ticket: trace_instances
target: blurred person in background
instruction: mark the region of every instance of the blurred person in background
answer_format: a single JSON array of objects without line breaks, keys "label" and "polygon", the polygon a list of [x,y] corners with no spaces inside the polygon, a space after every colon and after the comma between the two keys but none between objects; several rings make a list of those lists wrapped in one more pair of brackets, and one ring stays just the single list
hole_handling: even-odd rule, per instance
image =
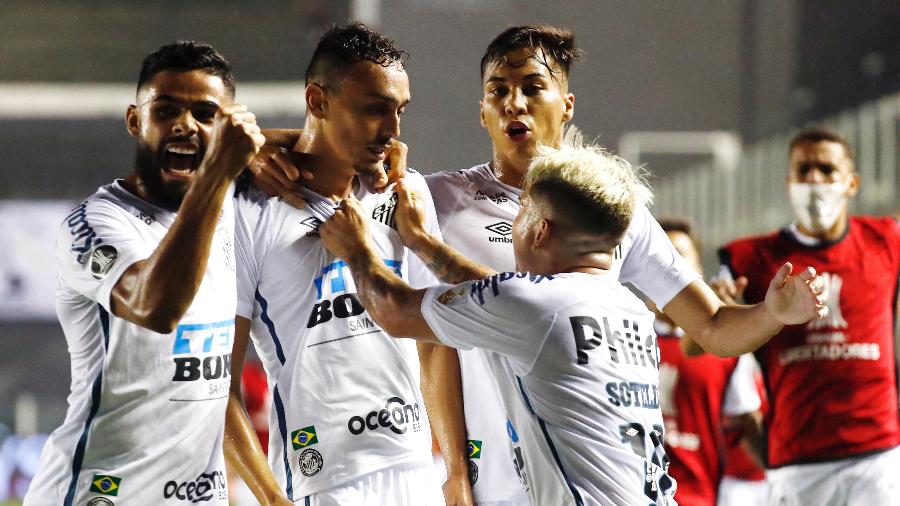
[{"label": "blurred person in background", "polygon": [[[763,434],[752,426],[749,435],[756,435],[756,439],[748,436],[746,425],[741,418],[725,417],[724,429],[726,449],[724,459],[724,469],[718,492],[718,506],[766,506],[768,491],[763,455],[764,451]],[[744,355],[752,360],[754,385],[761,401],[759,412],[763,417],[769,410],[762,376],[757,361],[750,355]]]},{"label": "blurred person in background", "polygon": [[158,504],[166,500],[228,504],[222,444],[236,301],[234,254],[233,181],[265,142],[252,114],[234,102],[234,80],[229,63],[209,45],[183,41],[161,47],[143,59],[134,105],[127,107],[126,129],[138,141],[133,173],[102,188],[74,209],[60,226],[56,253],[58,273],[57,310],[71,356],[72,383],[66,420],[50,436],[42,451],[40,466],[25,497],[25,505]]},{"label": "blurred person in background", "polygon": [[895,474],[900,465],[900,427],[894,346],[895,305],[900,267],[900,227],[894,217],[848,216],[848,204],[859,190],[859,177],[854,164],[852,147],[841,135],[819,127],[799,132],[790,143],[786,189],[794,214],[793,221],[777,232],[733,241],[719,250],[724,276],[715,284],[724,300],[761,301],[768,279],[784,262],[791,262],[799,268],[811,267],[821,273],[826,285],[828,317],[802,325],[788,326],[757,352],[771,406],[765,418],[769,493],[769,505],[900,505],[900,482]]},{"label": "blurred person in background", "polygon": [[[684,333],[672,320],[652,304],[648,304],[657,317],[654,323],[660,354],[660,403],[665,425],[665,448],[670,461],[669,474],[679,483],[675,498],[682,506],[716,506],[717,492],[723,472],[727,447],[724,430],[726,418],[731,418],[744,429],[743,433],[758,443],[761,429],[760,401],[753,378],[754,363],[751,356],[743,355],[738,358],[722,358],[708,354],[688,358],[681,349],[679,341]],[[660,218],[659,223],[679,253],[702,276],[699,247],[690,222],[675,218]]]}]

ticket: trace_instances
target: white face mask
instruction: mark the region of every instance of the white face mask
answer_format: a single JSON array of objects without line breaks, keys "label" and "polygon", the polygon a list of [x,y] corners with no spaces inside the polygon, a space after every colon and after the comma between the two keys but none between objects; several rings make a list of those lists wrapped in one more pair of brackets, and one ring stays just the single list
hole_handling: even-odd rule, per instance
[{"label": "white face mask", "polygon": [[848,182],[837,182],[835,183],[789,183],[788,188],[792,207],[800,224],[807,229],[816,232],[823,232],[829,230],[836,222],[845,205]]}]

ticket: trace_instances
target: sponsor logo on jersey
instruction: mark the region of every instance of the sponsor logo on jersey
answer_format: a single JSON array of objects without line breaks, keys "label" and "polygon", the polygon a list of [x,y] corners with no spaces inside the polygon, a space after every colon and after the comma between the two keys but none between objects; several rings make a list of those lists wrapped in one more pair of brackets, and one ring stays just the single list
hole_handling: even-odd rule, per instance
[{"label": "sponsor logo on jersey", "polygon": [[120,488],[121,478],[116,476],[108,475],[95,474],[91,480],[90,491],[110,496],[117,496]]},{"label": "sponsor logo on jersey", "polygon": [[312,448],[306,448],[300,455],[298,462],[298,467],[303,475],[309,477],[316,475],[323,467],[324,461],[320,452]]},{"label": "sponsor logo on jersey", "polygon": [[117,251],[115,247],[107,244],[96,247],[91,253],[90,266],[91,276],[98,280],[103,279],[114,265],[118,255]]},{"label": "sponsor logo on jersey", "polygon": [[512,243],[512,238],[510,236],[512,232],[512,226],[510,222],[502,221],[483,227],[486,229],[494,234],[494,235],[488,237],[489,242],[496,243]]},{"label": "sponsor logo on jersey", "polygon": [[[138,210],[133,210],[132,214],[147,225],[151,225],[157,221],[155,215],[146,213]],[[221,220],[221,212],[220,214],[219,220]]]},{"label": "sponsor logo on jersey", "polygon": [[320,237],[319,228],[322,223],[322,221],[315,217],[309,217],[300,221],[299,223],[304,226],[310,229],[310,231],[306,233],[305,237]]},{"label": "sponsor logo on jersey", "polygon": [[473,459],[480,459],[482,450],[482,440],[467,440],[467,452],[468,458]]},{"label": "sponsor logo on jersey", "polygon": [[527,277],[533,284],[538,284],[545,280],[551,280],[555,278],[551,275],[538,275],[525,272],[506,272],[493,275],[477,281],[472,282],[469,286],[469,295],[481,305],[485,304],[484,292],[489,289],[491,294],[497,298],[500,294],[500,285],[504,282],[514,278],[522,279]]},{"label": "sponsor logo on jersey", "polygon": [[[599,349],[600,356],[617,365],[631,365],[658,369],[659,359],[659,352],[655,334],[651,331],[644,336],[637,321],[626,319],[610,321],[608,317],[602,317],[600,322],[590,316],[573,316],[569,318],[575,340],[577,359],[578,365],[585,365],[589,363],[589,351]],[[617,321],[621,321],[621,326],[617,325]],[[605,340],[606,346],[601,347]]]},{"label": "sponsor logo on jersey", "polygon": [[519,437],[511,421],[508,418],[506,426],[507,432],[513,447],[513,461],[512,463],[521,483],[527,492],[529,488],[527,476],[525,468],[524,456],[521,447],[517,444],[519,441]]},{"label": "sponsor logo on jersey", "polygon": [[224,472],[219,470],[208,473],[202,473],[195,480],[183,481],[170,480],[164,485],[163,494],[166,499],[175,499],[194,503],[210,501],[214,499],[227,500],[227,480]]},{"label": "sponsor logo on jersey", "polygon": [[[349,269],[345,262],[338,260],[323,267],[321,275],[314,279],[318,302],[313,306],[308,319],[307,328],[312,328],[336,318],[341,319],[346,319],[362,315],[366,311],[356,295]],[[366,333],[377,327],[369,317],[350,321],[349,325],[352,333],[363,329]],[[402,260],[383,259],[384,263],[401,277]]]},{"label": "sponsor logo on jersey", "polygon": [[491,194],[487,194],[479,190],[476,192],[473,200],[478,201],[489,200],[497,204],[505,203],[511,200],[507,194],[503,192],[499,192]]},{"label": "sponsor logo on jersey", "polygon": [[410,427],[415,432],[421,431],[420,410],[418,403],[408,404],[400,397],[395,396],[388,398],[383,408],[373,410],[364,415],[355,415],[349,419],[347,425],[351,434],[359,435],[368,430],[378,430],[382,428],[386,428],[397,434],[405,434]]},{"label": "sponsor logo on jersey", "polygon": [[172,398],[173,401],[203,401],[227,397],[230,386],[231,358],[231,350],[234,333],[234,319],[207,324],[182,324],[177,327],[173,344],[172,358],[175,367],[172,382],[206,382],[203,392],[196,390],[186,397]]},{"label": "sponsor logo on jersey", "polygon": [[397,193],[392,193],[390,198],[386,202],[374,208],[372,215],[373,219],[391,228],[396,228],[394,216],[395,211],[399,197]]},{"label": "sponsor logo on jersey", "polygon": [[104,497],[94,497],[87,502],[85,506],[115,506],[114,502]]},{"label": "sponsor logo on jersey", "polygon": [[294,450],[298,450],[318,443],[317,433],[314,425],[312,426],[306,427],[297,430],[291,433],[291,441]]},{"label": "sponsor logo on jersey", "polygon": [[79,264],[86,264],[93,248],[101,243],[101,240],[87,220],[86,214],[87,202],[83,202],[78,206],[66,217],[64,221],[69,228],[69,231],[72,236],[72,243],[69,250],[76,255],[76,259]]},{"label": "sponsor logo on jersey", "polygon": [[815,318],[808,323],[806,329],[812,331],[826,328],[831,329],[845,329],[848,325],[842,315],[840,303],[840,297],[843,281],[839,275],[826,272],[820,274],[824,283],[824,291],[827,297],[825,304],[828,309],[828,313],[826,317],[821,319]]}]

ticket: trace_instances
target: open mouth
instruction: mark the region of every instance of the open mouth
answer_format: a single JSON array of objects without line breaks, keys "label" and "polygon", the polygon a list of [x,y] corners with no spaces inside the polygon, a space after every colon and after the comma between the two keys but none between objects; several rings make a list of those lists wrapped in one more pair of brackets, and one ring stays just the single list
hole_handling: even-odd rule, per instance
[{"label": "open mouth", "polygon": [[512,121],[507,126],[505,130],[506,135],[512,140],[517,142],[527,140],[530,136],[530,130],[526,124],[520,121]]},{"label": "open mouth", "polygon": [[202,160],[202,156],[198,145],[190,142],[174,142],[167,145],[164,151],[162,159],[162,165],[164,173],[177,179],[185,179],[190,178],[192,174],[198,167]]}]

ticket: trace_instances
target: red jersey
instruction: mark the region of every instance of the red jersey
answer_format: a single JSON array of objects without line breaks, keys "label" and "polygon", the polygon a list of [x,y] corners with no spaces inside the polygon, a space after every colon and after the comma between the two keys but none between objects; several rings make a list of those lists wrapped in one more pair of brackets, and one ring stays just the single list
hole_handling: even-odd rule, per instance
[{"label": "red jersey", "polygon": [[722,407],[726,389],[737,364],[737,358],[720,358],[707,353],[693,358],[686,357],[679,346],[680,337],[663,335],[658,330],[658,345],[660,353],[660,402],[665,425],[664,440],[666,453],[670,460],[669,474],[678,482],[675,499],[682,505],[715,505],[718,486],[722,473],[725,443],[722,431]]},{"label": "red jersey", "polygon": [[[726,422],[724,431],[727,447],[725,457],[724,475],[733,478],[746,481],[765,481],[765,470],[757,464],[742,444],[744,433],[740,427],[736,427]],[[757,370],[754,375],[754,380],[757,392],[761,400],[760,410],[763,414],[767,413],[768,405],[762,378]]]},{"label": "red jersey", "polygon": [[249,418],[259,439],[264,452],[268,452],[268,437],[269,433],[267,417],[270,410],[270,399],[265,371],[257,362],[247,360],[243,369],[241,379],[241,387],[244,404]]},{"label": "red jersey", "polygon": [[826,461],[889,449],[900,444],[900,428],[893,342],[894,306],[900,262],[900,227],[893,218],[851,217],[845,235],[837,241],[813,246],[802,244],[790,230],[736,241],[720,249],[720,258],[730,269],[734,277],[745,276],[750,280],[744,296],[749,304],[762,301],[770,281],[779,267],[789,260],[796,271],[812,266],[824,278],[828,292],[828,317],[802,325],[788,326],[755,353],[763,371],[769,399],[769,411],[766,416],[768,465],[774,467],[807,462]]}]

